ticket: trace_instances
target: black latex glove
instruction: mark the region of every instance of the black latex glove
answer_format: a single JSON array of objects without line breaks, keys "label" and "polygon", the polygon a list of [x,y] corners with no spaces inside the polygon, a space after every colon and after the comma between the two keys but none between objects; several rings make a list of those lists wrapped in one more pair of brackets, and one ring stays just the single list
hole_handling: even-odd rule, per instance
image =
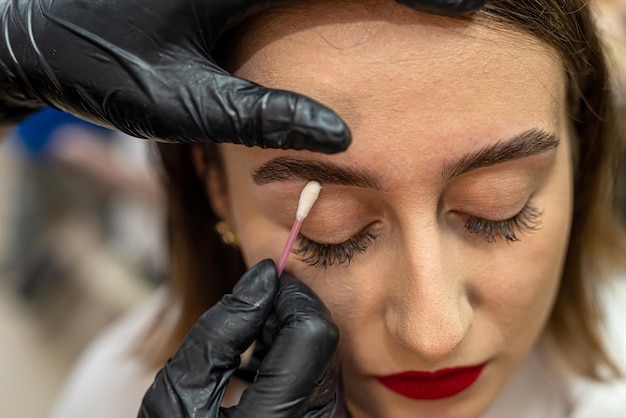
[{"label": "black latex glove", "polygon": [[[278,280],[273,262],[266,260],[256,265],[246,273],[235,287],[233,292],[205,313],[192,329],[175,355],[165,365],[144,397],[139,418],[226,418],[339,417],[348,417],[340,391],[340,376],[335,357],[339,336],[338,330],[321,300],[306,285],[287,275]],[[241,353],[257,338],[270,314],[276,316],[278,328],[271,347],[259,368],[257,378],[245,392],[239,404],[227,409],[219,407],[229,378],[238,367]]]},{"label": "black latex glove", "polygon": [[[255,84],[233,77],[217,66],[211,58],[211,49],[222,34],[252,14],[271,7],[292,2],[286,0],[0,0],[0,13],[3,19],[0,48],[0,123],[17,121],[46,104],[64,110],[101,125],[116,128],[133,136],[176,142],[229,142],[273,148],[307,149],[325,152],[338,152],[350,144],[350,132],[344,123],[333,111],[310,99],[294,93],[265,89]],[[462,14],[481,6],[486,0],[397,0],[411,8],[442,14]]]}]

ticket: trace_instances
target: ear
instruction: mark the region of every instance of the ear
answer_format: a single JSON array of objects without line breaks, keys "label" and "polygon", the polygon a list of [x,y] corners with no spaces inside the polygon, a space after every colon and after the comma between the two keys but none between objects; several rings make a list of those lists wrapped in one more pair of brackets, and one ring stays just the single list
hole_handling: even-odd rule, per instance
[{"label": "ear", "polygon": [[[225,174],[221,163],[207,164],[207,159],[205,156],[205,148],[201,145],[197,144],[192,146],[192,158],[195,169],[198,175],[204,182],[206,192],[213,210],[217,217],[231,225],[230,218],[230,204]],[[220,161],[219,151],[216,145],[212,150],[217,154],[210,160]]]}]

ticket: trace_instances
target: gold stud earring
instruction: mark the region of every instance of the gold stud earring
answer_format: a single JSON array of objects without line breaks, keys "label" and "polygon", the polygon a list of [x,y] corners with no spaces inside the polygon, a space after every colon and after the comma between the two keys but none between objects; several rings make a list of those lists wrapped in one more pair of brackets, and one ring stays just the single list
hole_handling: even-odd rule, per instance
[{"label": "gold stud earring", "polygon": [[236,234],[232,230],[227,222],[223,221],[219,221],[215,226],[215,231],[219,234],[221,239],[223,243],[227,245],[235,248],[239,248],[240,243],[238,238]]}]

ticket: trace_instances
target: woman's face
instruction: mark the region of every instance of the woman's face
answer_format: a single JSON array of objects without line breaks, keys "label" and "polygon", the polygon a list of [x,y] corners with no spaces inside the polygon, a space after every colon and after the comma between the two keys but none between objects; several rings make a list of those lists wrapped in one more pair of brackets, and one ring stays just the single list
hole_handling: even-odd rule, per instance
[{"label": "woman's face", "polygon": [[[564,99],[564,82],[559,60],[530,36],[417,13],[389,1],[333,3],[333,13],[320,2],[264,16],[250,25],[235,55],[236,74],[270,87],[300,91],[337,111],[353,132],[353,143],[346,152],[335,155],[250,148],[228,145],[221,146],[226,178],[226,196],[212,189],[215,208],[230,224],[239,237],[248,265],[269,257],[277,261],[292,224],[300,191],[308,180],[318,180],[324,189],[301,230],[302,237],[287,265],[288,271],[311,286],[325,301],[341,331],[340,356],[349,407],[355,417],[475,417],[485,410],[541,334],[557,292],[568,241],[572,204],[572,171]],[[398,374],[408,372],[432,372],[451,368],[464,369],[431,375],[415,373],[404,384]]]}]

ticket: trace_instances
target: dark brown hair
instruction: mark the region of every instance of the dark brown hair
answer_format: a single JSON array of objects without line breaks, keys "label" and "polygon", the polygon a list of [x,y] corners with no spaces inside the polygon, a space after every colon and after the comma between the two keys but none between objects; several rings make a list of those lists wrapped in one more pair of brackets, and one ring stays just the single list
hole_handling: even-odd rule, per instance
[{"label": "dark brown hair", "polygon": [[[617,211],[616,192],[624,140],[617,132],[616,116],[608,81],[607,65],[588,4],[582,0],[493,0],[483,10],[468,18],[482,25],[530,34],[541,40],[561,57],[567,82],[567,108],[571,121],[575,162],[573,226],[561,286],[545,333],[571,368],[584,376],[602,378],[601,370],[607,370],[614,375],[619,373],[606,353],[601,337],[601,311],[596,294],[602,279],[624,267],[625,244]],[[175,326],[168,330],[164,338],[150,338],[151,358],[161,364],[170,355],[199,316],[229,291],[245,269],[241,254],[221,242],[214,230],[217,219],[208,201],[203,176],[194,169],[191,146],[159,144],[167,198],[171,267],[169,287],[173,305],[182,307],[177,316]],[[158,334],[158,323],[151,336]],[[210,163],[219,164],[214,158]],[[163,344],[154,345],[155,340]]]}]

